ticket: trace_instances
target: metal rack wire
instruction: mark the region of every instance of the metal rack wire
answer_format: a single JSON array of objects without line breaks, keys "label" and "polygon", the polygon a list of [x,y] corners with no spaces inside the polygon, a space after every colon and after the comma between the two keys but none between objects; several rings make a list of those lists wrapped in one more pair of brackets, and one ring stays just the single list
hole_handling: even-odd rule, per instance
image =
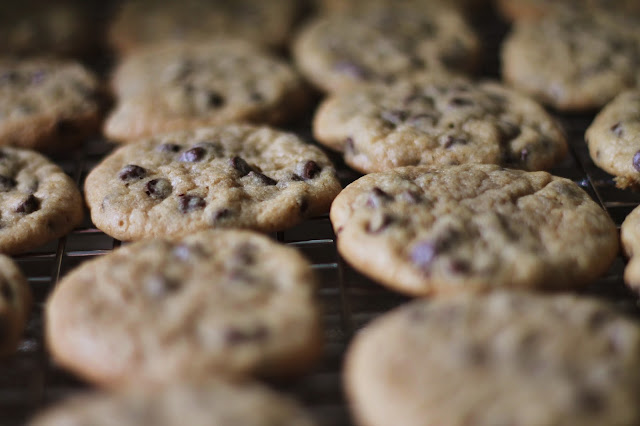
[{"label": "metal rack wire", "polygon": [[[277,388],[298,398],[314,413],[321,425],[346,426],[351,424],[341,387],[340,375],[343,355],[354,332],[375,317],[407,301],[406,297],[390,292],[353,270],[340,259],[335,247],[335,238],[327,215],[309,220],[294,228],[272,235],[278,241],[295,247],[308,257],[320,279],[319,298],[324,309],[323,313],[326,345],[323,358],[313,371],[291,382],[274,384]],[[70,234],[35,251],[16,257],[18,264],[28,277],[36,302],[23,340],[16,355],[0,361],[0,426],[21,425],[42,407],[90,387],[56,366],[49,357],[43,344],[42,310],[44,301],[61,276],[82,262],[109,252],[121,244],[97,230],[87,218],[83,225]],[[582,138],[593,115],[558,116],[570,140],[571,154],[551,173],[574,180],[604,207],[619,226],[630,210],[640,203],[640,194],[615,188],[612,178],[593,165]],[[622,311],[640,317],[639,298],[623,285],[622,276],[625,261],[620,255],[607,274],[583,292],[613,301]],[[89,170],[112,149],[112,145],[100,140],[93,140],[71,158],[58,158],[57,162],[81,185]],[[492,42],[486,52],[498,52],[497,45],[506,28],[494,18],[482,16],[485,40]],[[347,184],[359,176],[335,157],[342,183]],[[483,75],[497,76],[498,58],[495,54],[485,65]],[[298,131],[308,138],[309,128],[308,123]]]}]

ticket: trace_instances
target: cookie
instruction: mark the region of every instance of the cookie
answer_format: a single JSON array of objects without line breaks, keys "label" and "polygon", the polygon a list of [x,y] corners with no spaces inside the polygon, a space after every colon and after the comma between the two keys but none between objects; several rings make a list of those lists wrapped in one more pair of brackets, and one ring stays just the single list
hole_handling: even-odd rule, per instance
[{"label": "cookie", "polygon": [[0,3],[0,54],[25,56],[34,55],[58,55],[67,56],[87,53],[91,48],[95,47],[97,40],[95,29],[97,25],[86,2],[78,0],[62,0],[52,1],[30,0],[4,1]]},{"label": "cookie", "polygon": [[466,23],[460,13],[450,8],[433,6],[417,8],[399,5],[392,7],[369,7],[358,12],[321,17],[311,21],[301,30],[293,44],[293,56],[298,67],[306,78],[319,88],[327,92],[339,92],[351,86],[365,82],[390,82],[418,71],[450,71],[467,72],[474,69],[479,49],[479,42],[474,32]]},{"label": "cookie", "polygon": [[473,10],[478,6],[485,4],[486,0],[316,0],[316,6],[320,13],[327,14],[338,14],[360,12],[368,8],[377,7],[396,7],[399,5],[403,7],[411,7],[416,9],[430,7],[437,5],[443,7],[454,7],[462,12]]},{"label": "cookie", "polygon": [[587,130],[585,136],[591,158],[598,167],[615,176],[616,185],[622,189],[631,186],[640,187],[640,90],[629,90],[620,94],[600,112]]},{"label": "cookie", "polygon": [[295,249],[281,245],[262,235],[240,230],[206,230],[175,241],[156,239],[126,245],[105,256],[83,264],[67,275],[55,289],[46,306],[46,340],[51,353],[58,363],[90,381],[103,385],[118,386],[134,383],[143,384],[171,383],[181,380],[227,375],[232,376],[278,376],[295,374],[307,368],[318,357],[322,341],[318,310],[314,300],[314,277],[310,265]]},{"label": "cookie", "polygon": [[620,231],[621,242],[622,248],[627,257],[629,257],[629,261],[624,270],[624,280],[627,285],[636,291],[640,291],[640,215],[640,208],[636,207],[625,219],[622,224]]},{"label": "cookie", "polygon": [[161,135],[122,147],[104,159],[88,176],[85,182],[85,194],[94,224],[104,232],[120,240],[131,240],[159,236],[177,236],[203,229],[218,227],[248,228],[268,232],[280,230],[293,226],[308,217],[326,213],[332,201],[341,189],[333,167],[326,155],[316,147],[305,143],[294,134],[248,125],[229,125]]},{"label": "cookie", "polygon": [[170,41],[200,42],[222,36],[226,37],[241,38],[259,45],[277,47],[285,44],[297,15],[298,2],[294,0],[187,0],[179,2],[168,0],[138,0],[123,3],[108,31],[109,40],[112,46],[121,53],[129,53],[146,45]]},{"label": "cookie", "polygon": [[80,64],[69,61],[42,59],[16,60],[3,59],[0,62],[0,145],[11,145],[43,151],[61,151],[74,147],[99,130],[103,92],[96,77]]},{"label": "cookie", "polygon": [[494,82],[473,83],[465,79],[446,76],[421,75],[401,80],[392,85],[366,85],[329,97],[317,110],[313,124],[313,132],[318,141],[332,149],[343,152],[346,163],[353,168],[364,173],[387,170],[398,166],[421,165],[439,166],[468,163],[490,163],[528,170],[548,169],[565,156],[567,145],[561,130],[552,118],[535,102]]},{"label": "cookie", "polygon": [[332,203],[330,218],[337,237],[337,247],[340,253],[353,267],[392,289],[412,295],[424,295],[465,292],[481,292],[502,289],[559,290],[585,286],[607,270],[617,253],[618,243],[616,227],[605,211],[572,181],[542,172],[527,172],[502,168],[494,165],[463,165],[437,169],[422,167],[408,167],[364,176],[346,187]]},{"label": "cookie", "polygon": [[574,10],[586,9],[593,13],[594,11],[598,13],[602,10],[612,10],[624,13],[635,13],[640,12],[640,3],[635,0],[496,0],[496,4],[499,11],[504,18],[511,21],[526,20],[534,20],[539,19],[545,16],[561,13],[570,12]]},{"label": "cookie", "polygon": [[627,14],[606,13],[602,11],[591,13],[586,10],[574,10],[570,12],[550,15],[539,21],[518,21],[502,46],[502,75],[506,82],[515,88],[534,97],[544,103],[562,111],[584,111],[601,107],[623,90],[637,86],[640,81],[638,66],[640,62],[640,35],[634,30],[640,23],[640,17]]},{"label": "cookie", "polygon": [[73,397],[39,415],[28,424],[32,426],[58,426],[63,425],[90,426],[176,426],[188,424],[194,426],[216,425],[273,426],[311,426],[315,423],[302,407],[291,399],[255,383],[236,383],[217,381],[211,383],[194,385],[180,384],[172,386],[146,390],[134,389],[113,393],[89,393]]},{"label": "cookie", "polygon": [[305,109],[307,94],[301,78],[289,65],[258,48],[240,40],[221,40],[200,44],[172,43],[140,50],[128,56],[119,66],[115,72],[112,85],[119,98],[119,103],[106,122],[104,130],[106,136],[116,140],[129,141],[163,132],[241,121],[279,123],[296,116]]},{"label": "cookie", "polygon": [[31,292],[27,281],[15,263],[8,256],[0,255],[0,356],[5,356],[14,352],[20,339],[29,315],[32,302]]},{"label": "cookie", "polygon": [[548,298],[533,294],[500,292],[491,294],[416,301],[378,319],[358,334],[348,351],[344,376],[347,395],[358,424],[370,426],[401,424],[405,426],[476,425],[564,426],[633,425],[640,423],[640,409],[636,401],[640,390],[640,330],[637,323],[623,317],[603,302],[566,295]]},{"label": "cookie", "polygon": [[18,148],[1,147],[0,155],[0,253],[13,254],[28,251],[66,234],[82,222],[83,215],[83,203],[81,195],[76,185],[60,168],[38,153]]}]

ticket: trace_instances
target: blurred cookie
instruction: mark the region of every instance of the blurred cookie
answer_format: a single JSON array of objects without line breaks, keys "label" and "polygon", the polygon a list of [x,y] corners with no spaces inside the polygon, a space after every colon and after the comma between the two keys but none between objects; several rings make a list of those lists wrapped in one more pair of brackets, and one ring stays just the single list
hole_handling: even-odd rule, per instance
[{"label": "blurred cookie", "polygon": [[341,189],[333,167],[326,155],[318,148],[303,141],[294,134],[248,125],[228,125],[160,135],[122,147],[105,158],[85,179],[85,194],[93,221],[98,228],[119,240],[131,240],[159,236],[180,236],[194,231],[215,227],[238,227],[270,232],[288,228],[311,216],[326,213],[333,199]]},{"label": "blurred cookie", "polygon": [[77,186],[60,168],[38,153],[18,148],[2,147],[0,153],[0,253],[12,254],[28,251],[66,234],[81,222],[83,217],[83,201]]},{"label": "blurred cookie", "polygon": [[570,12],[574,10],[585,9],[597,13],[601,10],[612,10],[623,13],[633,13],[640,12],[640,3],[636,0],[495,0],[496,4],[501,15],[507,19],[512,21],[523,20],[536,20],[548,15],[554,15],[560,13]]},{"label": "blurred cookie", "polygon": [[279,123],[298,115],[304,110],[307,98],[306,90],[300,77],[288,64],[245,42],[236,40],[220,40],[201,44],[172,43],[140,50],[128,56],[115,71],[112,85],[119,98],[118,104],[105,124],[105,135],[113,139],[128,141],[163,132],[231,122],[245,121],[271,123]]},{"label": "blurred cookie", "polygon": [[96,77],[79,63],[56,60],[40,59],[12,60],[3,58],[0,62],[0,145],[13,145],[43,151],[61,151],[74,147],[99,130],[101,115],[101,102],[103,93]]},{"label": "blurred cookie", "polygon": [[529,170],[548,169],[564,157],[567,151],[567,145],[560,128],[541,106],[527,97],[493,82],[474,83],[465,79],[446,76],[421,75],[403,79],[392,85],[366,85],[329,97],[317,110],[313,124],[313,131],[316,139],[330,148],[343,152],[347,164],[364,173],[386,170],[399,166],[416,165],[439,166],[468,163],[491,163]]},{"label": "blurred cookie", "polygon": [[450,8],[435,6],[416,8],[404,4],[391,7],[371,7],[352,13],[321,17],[311,21],[301,30],[293,44],[293,55],[297,65],[305,77],[322,90],[329,92],[338,92],[359,83],[368,82],[389,82],[418,71],[449,71],[468,72],[474,69],[479,51],[479,42],[474,32],[466,23],[460,13]]},{"label": "blurred cookie", "polygon": [[347,396],[358,424],[372,426],[399,424],[406,426],[476,425],[567,426],[633,425],[640,423],[640,409],[636,401],[640,390],[640,330],[637,323],[623,317],[602,302],[565,295],[546,297],[522,293],[495,293],[490,294],[416,301],[376,320],[358,334],[348,351],[344,376]]},{"label": "blurred cookie", "polygon": [[310,265],[295,249],[278,244],[267,237],[246,231],[210,230],[189,235],[181,240],[148,240],[124,246],[105,256],[83,264],[66,276],[55,288],[46,305],[46,334],[48,347],[58,363],[90,381],[103,385],[118,386],[129,384],[150,385],[224,376],[279,376],[295,374],[306,369],[318,357],[322,343],[322,331],[317,307],[314,301],[315,280]]},{"label": "blurred cookie", "polygon": [[30,288],[25,278],[15,263],[8,256],[0,255],[0,356],[8,355],[14,352],[22,334],[29,315],[32,301]]},{"label": "blurred cookie", "polygon": [[620,230],[620,234],[623,251],[630,258],[624,272],[624,280],[627,285],[637,292],[640,292],[640,208],[636,207],[625,219]]},{"label": "blurred cookie", "polygon": [[572,181],[552,176],[545,172],[528,172],[504,169],[494,165],[463,165],[437,169],[422,167],[407,167],[366,175],[346,187],[332,203],[330,218],[337,236],[337,246],[340,253],[353,267],[390,288],[413,295],[425,295],[467,292],[481,292],[502,289],[559,290],[586,286],[607,270],[618,252],[618,238],[616,228],[606,212]]}]

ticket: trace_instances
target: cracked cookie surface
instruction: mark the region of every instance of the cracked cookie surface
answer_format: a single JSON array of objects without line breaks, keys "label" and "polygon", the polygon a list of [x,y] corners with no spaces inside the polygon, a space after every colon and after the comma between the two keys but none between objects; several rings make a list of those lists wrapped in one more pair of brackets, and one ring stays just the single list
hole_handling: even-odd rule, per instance
[{"label": "cracked cookie surface", "polygon": [[421,75],[390,85],[367,85],[329,97],[319,108],[314,118],[313,131],[317,140],[331,148],[343,152],[347,164],[357,170],[366,173],[386,170],[394,167],[420,165],[440,166],[469,163],[489,163],[529,170],[548,169],[565,156],[567,144],[559,126],[536,102],[496,83],[491,82],[473,83],[465,79],[446,76]]},{"label": "cracked cookie surface", "polygon": [[585,137],[591,158],[598,167],[615,176],[616,186],[623,188],[631,186],[640,188],[640,90],[632,90],[621,93],[598,114],[586,132]]},{"label": "cracked cookie surface", "polygon": [[202,44],[171,43],[140,50],[129,55],[117,68],[112,79],[112,85],[119,98],[118,104],[105,124],[105,135],[116,140],[127,141],[164,132],[241,121],[272,123],[282,122],[303,111],[307,100],[306,89],[301,79],[291,66],[262,50],[243,41],[226,39]]},{"label": "cracked cookie surface", "polygon": [[74,147],[87,137],[98,131],[100,123],[103,93],[97,78],[81,65],[74,62],[49,59],[28,59],[22,60],[2,59],[0,63],[0,145],[12,145],[44,151],[59,151]]},{"label": "cracked cookie surface", "polygon": [[458,12],[450,8],[433,6],[416,8],[399,5],[392,7],[372,7],[349,14],[317,18],[303,28],[294,42],[293,55],[296,63],[301,71],[314,85],[327,92],[338,92],[355,85],[367,82],[389,82],[419,71],[453,71],[460,72],[471,71],[475,66],[479,45],[477,37]]},{"label": "cracked cookie surface", "polygon": [[325,154],[318,148],[301,140],[296,135],[264,127],[245,125],[228,125],[167,134],[130,144],[117,150],[103,160],[88,176],[85,183],[85,191],[92,218],[97,227],[113,237],[123,240],[134,240],[155,236],[178,236],[201,229],[216,227],[238,227],[270,232],[285,229],[311,216],[326,213],[333,199],[341,189],[333,166]]},{"label": "cracked cookie surface", "polygon": [[322,341],[318,310],[314,300],[315,280],[310,265],[295,249],[278,244],[265,236],[247,231],[231,230],[206,230],[169,243],[165,240],[150,240],[126,245],[103,257],[83,264],[65,277],[55,289],[46,306],[46,333],[48,345],[55,359],[62,365],[93,382],[113,386],[135,383],[142,384],[172,383],[176,381],[219,376],[279,376],[297,373],[307,368],[319,355]]},{"label": "cracked cookie surface", "polygon": [[14,352],[22,334],[29,316],[32,300],[29,284],[16,264],[8,256],[0,255],[0,356],[8,355]]},{"label": "cracked cookie surface", "polygon": [[601,301],[565,295],[550,297],[521,293],[501,293],[416,301],[378,319],[358,334],[348,352],[344,376],[348,398],[360,424],[371,426],[401,424],[406,426],[473,425],[569,426],[626,425],[637,424],[640,420],[637,396],[640,391],[640,331],[637,323],[623,317],[611,307]]},{"label": "cracked cookie surface", "polygon": [[83,202],[80,192],[73,181],[56,165],[43,156],[35,152],[18,148],[2,147],[0,151],[0,253],[13,254],[27,251],[67,234],[83,220]]},{"label": "cracked cookie surface", "polygon": [[436,169],[421,167],[408,167],[366,175],[345,188],[332,203],[330,216],[337,238],[337,247],[342,256],[355,268],[392,289],[414,295],[467,292],[479,292],[503,289],[559,290],[584,286],[606,271],[617,254],[618,239],[615,225],[604,211],[581,189],[572,181],[552,176],[545,172],[527,172],[501,168],[494,165],[465,165]]}]

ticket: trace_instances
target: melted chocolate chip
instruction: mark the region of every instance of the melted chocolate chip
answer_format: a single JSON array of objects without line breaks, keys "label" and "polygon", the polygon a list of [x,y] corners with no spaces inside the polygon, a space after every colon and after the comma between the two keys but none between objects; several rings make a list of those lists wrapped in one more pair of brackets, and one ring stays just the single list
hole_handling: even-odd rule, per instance
[{"label": "melted chocolate chip", "polygon": [[36,211],[40,208],[40,200],[31,193],[25,200],[20,203],[16,209],[17,213],[29,214]]},{"label": "melted chocolate chip", "polygon": [[212,220],[214,224],[217,222],[221,221],[228,218],[232,216],[233,212],[230,209],[224,208],[215,212],[212,217]]},{"label": "melted chocolate chip", "polygon": [[633,157],[632,163],[634,168],[638,171],[640,172],[640,151],[638,151]]},{"label": "melted chocolate chip", "polygon": [[0,191],[8,191],[15,187],[17,183],[13,178],[1,175],[0,176]]},{"label": "melted chocolate chip", "polygon": [[506,121],[501,121],[498,125],[503,141],[506,142],[516,139],[521,133],[521,128],[513,123]]},{"label": "melted chocolate chip", "polygon": [[149,196],[155,199],[164,199],[170,195],[173,189],[171,184],[168,180],[163,178],[150,180],[146,185],[146,189],[145,193]]},{"label": "melted chocolate chip", "polygon": [[378,187],[374,187],[371,191],[371,194],[368,199],[366,205],[372,208],[377,208],[381,206],[387,202],[393,201],[393,196],[387,193]]},{"label": "melted chocolate chip", "polygon": [[179,196],[179,209],[182,213],[186,213],[202,209],[206,206],[206,202],[202,197],[193,195],[183,194]]},{"label": "melted chocolate chip", "polygon": [[218,108],[223,106],[225,102],[223,96],[216,92],[211,91],[207,93],[207,105],[212,108]]},{"label": "melted chocolate chip", "polygon": [[166,143],[167,144],[162,144],[158,146],[157,150],[161,152],[170,153],[176,153],[180,151],[181,150],[181,146],[176,144]]},{"label": "melted chocolate chip", "polygon": [[201,147],[194,147],[182,153],[179,160],[183,162],[196,162],[201,161],[204,157],[206,153],[205,149]]},{"label": "melted chocolate chip", "polygon": [[117,176],[123,181],[130,181],[144,178],[147,173],[146,169],[136,165],[130,164],[122,168]]},{"label": "melted chocolate chip", "polygon": [[621,122],[618,122],[615,124],[610,128],[611,132],[613,132],[616,137],[620,137],[622,136],[624,132],[623,127]]},{"label": "melted chocolate chip", "polygon": [[238,171],[241,177],[245,176],[253,170],[245,160],[238,156],[236,156],[230,159],[230,163],[233,168]]},{"label": "melted chocolate chip", "polygon": [[272,186],[277,184],[277,181],[267,176],[260,172],[255,171],[251,170],[253,171],[249,172],[249,176],[251,176],[255,177],[263,184],[268,186]]},{"label": "melted chocolate chip", "polygon": [[353,62],[347,61],[339,61],[334,66],[335,71],[349,76],[357,79],[361,79],[365,80],[371,78],[371,72],[364,67]]},{"label": "melted chocolate chip", "polygon": [[472,100],[464,98],[459,97],[455,97],[450,100],[449,105],[453,107],[462,107],[471,106],[475,103]]},{"label": "melted chocolate chip", "polygon": [[464,274],[468,273],[471,269],[471,266],[469,262],[465,260],[458,259],[455,259],[451,260],[448,266],[449,271],[455,274]]},{"label": "melted chocolate chip", "polygon": [[316,177],[321,171],[321,169],[315,161],[310,160],[305,163],[303,168],[302,177],[306,180],[312,179]]},{"label": "melted chocolate chip", "polygon": [[268,336],[268,332],[267,328],[263,326],[260,326],[255,329],[250,331],[248,330],[241,330],[233,328],[228,329],[224,334],[224,339],[226,343],[232,345],[250,343],[259,342],[265,340]]}]

